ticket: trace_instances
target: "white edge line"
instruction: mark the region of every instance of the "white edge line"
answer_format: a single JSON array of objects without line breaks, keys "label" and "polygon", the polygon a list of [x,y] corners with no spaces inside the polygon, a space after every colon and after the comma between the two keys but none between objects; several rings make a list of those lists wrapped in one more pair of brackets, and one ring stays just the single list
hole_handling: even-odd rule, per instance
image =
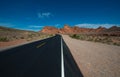
[{"label": "white edge line", "polygon": [[63,52],[63,48],[62,37],[61,38],[61,77],[65,77],[64,70],[64,61]]}]

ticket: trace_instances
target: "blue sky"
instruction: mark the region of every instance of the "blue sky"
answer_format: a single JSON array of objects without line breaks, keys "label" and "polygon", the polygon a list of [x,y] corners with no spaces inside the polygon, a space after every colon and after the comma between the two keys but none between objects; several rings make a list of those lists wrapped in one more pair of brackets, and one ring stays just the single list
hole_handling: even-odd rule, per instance
[{"label": "blue sky", "polygon": [[52,26],[58,27],[59,28],[63,27],[64,24],[68,24],[72,26],[76,25],[82,27],[91,27],[95,28],[99,26],[102,26],[109,27],[113,25],[118,25],[119,27],[120,21],[120,0],[1,0],[0,3],[0,24],[1,26],[5,26],[15,28],[29,30],[38,31],[47,25]]}]

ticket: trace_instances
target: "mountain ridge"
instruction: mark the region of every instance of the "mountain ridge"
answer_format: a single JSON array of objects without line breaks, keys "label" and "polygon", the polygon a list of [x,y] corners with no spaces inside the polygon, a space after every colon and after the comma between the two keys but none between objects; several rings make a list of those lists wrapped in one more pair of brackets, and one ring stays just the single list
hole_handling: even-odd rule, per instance
[{"label": "mountain ridge", "polygon": [[46,26],[39,32],[50,34],[83,34],[81,33],[86,34],[90,34],[99,33],[97,34],[104,33],[108,33],[113,32],[115,34],[117,31],[117,34],[120,34],[120,27],[116,26],[113,26],[109,28],[107,28],[100,26],[99,27],[94,29],[95,28],[83,28],[76,26],[72,27],[68,25],[64,25],[64,27],[59,29],[55,27],[47,26]]}]

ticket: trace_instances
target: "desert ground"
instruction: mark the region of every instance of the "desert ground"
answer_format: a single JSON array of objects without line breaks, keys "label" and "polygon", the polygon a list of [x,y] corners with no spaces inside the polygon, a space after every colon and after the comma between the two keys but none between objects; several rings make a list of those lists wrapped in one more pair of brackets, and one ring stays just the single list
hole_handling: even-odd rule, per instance
[{"label": "desert ground", "polygon": [[44,39],[52,36],[54,36],[49,34],[45,34],[38,32],[24,30],[15,29],[6,27],[0,26],[0,49],[5,48],[11,46],[20,45],[18,44],[23,44],[34,41]]},{"label": "desert ground", "polygon": [[24,39],[19,39],[21,40],[17,40],[5,42],[0,42],[0,48],[3,48],[15,45],[19,45],[20,44],[28,42]]},{"label": "desert ground", "polygon": [[71,38],[67,35],[62,35],[62,36],[64,40],[68,46],[74,58],[80,69],[80,70],[84,76],[85,77],[120,77],[120,46],[109,45],[105,44],[92,42],[88,41],[83,41]]}]

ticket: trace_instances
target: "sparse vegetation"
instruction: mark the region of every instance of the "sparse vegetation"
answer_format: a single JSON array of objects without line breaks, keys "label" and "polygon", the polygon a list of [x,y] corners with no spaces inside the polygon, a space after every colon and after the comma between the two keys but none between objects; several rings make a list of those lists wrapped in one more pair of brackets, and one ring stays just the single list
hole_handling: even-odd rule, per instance
[{"label": "sparse vegetation", "polygon": [[6,38],[8,37],[0,37],[0,41],[5,42],[10,41]]},{"label": "sparse vegetation", "polygon": [[81,38],[79,35],[75,34],[71,35],[72,38],[76,38],[77,39]]},{"label": "sparse vegetation", "polygon": [[97,42],[99,42],[108,44],[120,46],[120,37],[118,36],[104,36],[96,35],[92,35],[78,34],[74,34],[69,36],[72,38],[83,40]]},{"label": "sparse vegetation", "polygon": [[49,37],[55,36],[51,34],[44,34],[39,32],[29,31],[21,30],[9,28],[3,27],[0,26],[0,42],[6,42],[16,40],[25,39],[26,41],[30,41],[42,39]]}]

